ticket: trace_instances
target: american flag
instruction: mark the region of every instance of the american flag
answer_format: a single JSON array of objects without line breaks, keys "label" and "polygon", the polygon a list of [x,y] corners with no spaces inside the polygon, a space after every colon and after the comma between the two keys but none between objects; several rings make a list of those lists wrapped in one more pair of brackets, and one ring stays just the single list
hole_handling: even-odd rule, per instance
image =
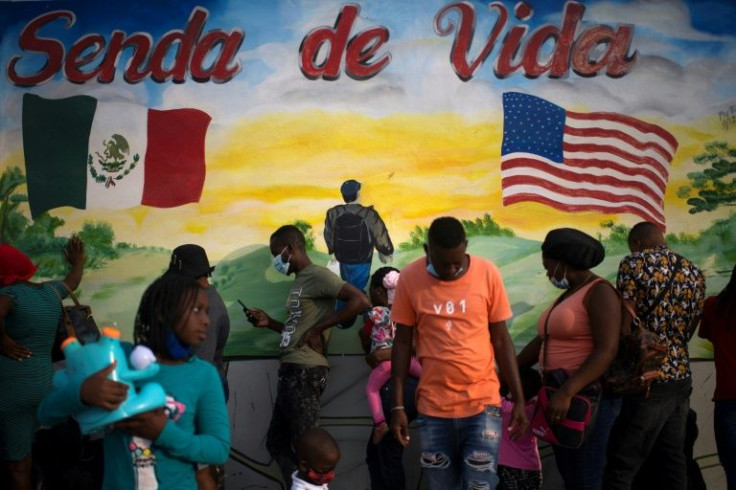
[{"label": "american flag", "polygon": [[524,201],[539,202],[564,211],[596,211],[614,214],[628,212],[665,227],[663,204],[670,164],[679,144],[674,136],[662,128],[626,115],[604,112],[578,113],[567,110],[541,98],[520,93],[503,93],[504,121],[504,133],[502,147],[502,193],[504,206]]}]

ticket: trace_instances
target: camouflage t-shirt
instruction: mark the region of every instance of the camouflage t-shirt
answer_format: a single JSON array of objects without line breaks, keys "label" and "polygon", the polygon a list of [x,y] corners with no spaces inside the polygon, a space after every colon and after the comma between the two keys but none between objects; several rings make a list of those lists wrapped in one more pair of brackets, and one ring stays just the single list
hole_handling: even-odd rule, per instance
[{"label": "camouflage t-shirt", "polygon": [[[617,287],[624,297],[633,303],[643,327],[657,334],[662,342],[667,345],[667,352],[658,376],[661,381],[668,381],[684,379],[690,376],[688,343],[692,336],[702,311],[705,294],[705,280],[701,271],[689,260],[676,254],[665,246],[658,246],[628,255],[620,262],[617,281]],[[650,305],[657,299],[662,289],[668,286],[673,273],[676,273],[671,286],[659,302],[650,309]],[[649,308],[649,312],[644,319],[642,316]],[[675,267],[679,261],[680,268]]]}]

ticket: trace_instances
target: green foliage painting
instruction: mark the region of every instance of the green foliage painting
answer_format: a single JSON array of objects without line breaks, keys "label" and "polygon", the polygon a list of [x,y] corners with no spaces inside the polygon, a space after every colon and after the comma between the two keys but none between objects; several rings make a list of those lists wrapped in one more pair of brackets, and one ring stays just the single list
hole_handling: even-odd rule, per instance
[{"label": "green foliage painting", "polygon": [[736,149],[721,141],[706,143],[704,152],[696,156],[693,160],[697,165],[705,167],[702,171],[688,173],[688,177],[691,181],[690,186],[682,186],[678,191],[679,197],[688,197],[694,193],[698,197],[690,197],[686,202],[690,206],[689,213],[694,214],[706,211],[713,211],[722,206],[736,206]]}]

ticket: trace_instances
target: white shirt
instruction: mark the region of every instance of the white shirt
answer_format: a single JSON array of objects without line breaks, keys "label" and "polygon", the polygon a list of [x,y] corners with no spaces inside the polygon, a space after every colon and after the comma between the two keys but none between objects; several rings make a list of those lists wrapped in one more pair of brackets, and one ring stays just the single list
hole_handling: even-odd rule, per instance
[{"label": "white shirt", "polygon": [[327,484],[321,485],[315,485],[303,480],[298,477],[298,473],[296,470],[292,475],[293,482],[290,490],[329,490]]}]

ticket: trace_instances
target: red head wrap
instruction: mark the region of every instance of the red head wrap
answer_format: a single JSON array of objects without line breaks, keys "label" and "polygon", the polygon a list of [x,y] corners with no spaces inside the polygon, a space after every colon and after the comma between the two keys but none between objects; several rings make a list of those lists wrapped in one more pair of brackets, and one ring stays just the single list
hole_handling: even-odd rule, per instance
[{"label": "red head wrap", "polygon": [[34,265],[28,257],[24,253],[12,246],[7,244],[2,244],[0,247],[0,286],[4,287],[19,282],[26,281],[32,277],[38,269],[38,265]]}]

